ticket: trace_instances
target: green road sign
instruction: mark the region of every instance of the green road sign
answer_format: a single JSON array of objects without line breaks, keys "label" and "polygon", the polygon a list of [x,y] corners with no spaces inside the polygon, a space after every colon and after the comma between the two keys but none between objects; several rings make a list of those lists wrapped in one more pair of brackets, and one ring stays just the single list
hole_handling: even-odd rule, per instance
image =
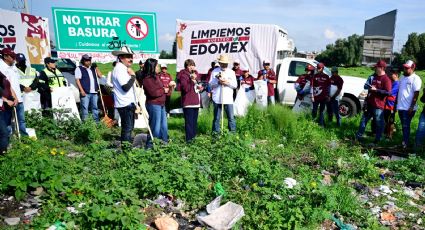
[{"label": "green road sign", "polygon": [[55,29],[57,49],[59,51],[94,52],[108,52],[119,49],[122,46],[126,45],[135,51],[140,51],[146,53],[158,53],[157,31],[156,24],[156,13],[116,11],[84,9],[64,8],[59,8],[53,7],[52,11]]}]

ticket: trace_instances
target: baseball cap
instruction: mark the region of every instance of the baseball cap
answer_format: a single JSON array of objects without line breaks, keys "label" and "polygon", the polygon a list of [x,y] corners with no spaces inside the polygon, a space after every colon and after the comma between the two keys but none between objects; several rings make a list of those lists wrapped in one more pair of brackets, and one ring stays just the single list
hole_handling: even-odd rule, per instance
[{"label": "baseball cap", "polygon": [[167,68],[167,64],[161,64],[161,66],[160,64],[161,68]]},{"label": "baseball cap", "polygon": [[249,72],[249,69],[247,68],[245,68],[241,71],[244,72]]},{"label": "baseball cap", "polygon": [[405,68],[415,68],[415,64],[412,60],[408,60],[408,62],[407,60],[405,64],[403,64],[404,69]]},{"label": "baseball cap", "polygon": [[50,63],[54,63],[57,61],[55,60],[50,57],[46,57],[44,60],[45,65],[46,64]]},{"label": "baseball cap", "polygon": [[383,60],[379,60],[375,66],[374,67],[386,68],[387,65],[385,61]]},{"label": "baseball cap", "polygon": [[140,60],[139,62],[139,66],[140,65],[144,64],[143,60]]},{"label": "baseball cap", "polygon": [[1,52],[2,55],[4,55],[2,56],[7,55],[13,58],[14,59],[16,58],[16,54],[12,49],[8,48],[4,48]]},{"label": "baseball cap", "polygon": [[90,55],[86,54],[84,54],[81,59],[84,60],[91,60],[92,58]]},{"label": "baseball cap", "polygon": [[233,64],[234,63],[240,64],[240,63],[239,59],[235,59],[237,60],[234,60]]},{"label": "baseball cap", "polygon": [[319,69],[324,68],[325,65],[324,64],[320,62],[320,63],[317,64],[317,69]]},{"label": "baseball cap", "polygon": [[263,65],[268,65],[266,64],[270,65],[270,60],[266,59],[263,61]]},{"label": "baseball cap", "polygon": [[26,60],[26,58],[24,54],[20,53],[19,53],[17,54],[16,55],[16,61],[19,62],[25,62]]}]

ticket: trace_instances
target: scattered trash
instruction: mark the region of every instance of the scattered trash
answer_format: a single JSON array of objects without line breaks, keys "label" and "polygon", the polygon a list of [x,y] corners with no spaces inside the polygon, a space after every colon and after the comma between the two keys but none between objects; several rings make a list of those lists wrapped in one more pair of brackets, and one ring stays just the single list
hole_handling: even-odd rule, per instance
[{"label": "scattered trash", "polygon": [[361,183],[357,182],[354,182],[353,185],[356,191],[359,192],[368,192],[369,188],[365,185]]},{"label": "scattered trash", "polygon": [[328,145],[331,149],[336,149],[338,146],[338,142],[335,140],[333,140],[329,142]]},{"label": "scattered trash", "polygon": [[282,144],[277,145],[278,148],[284,148],[284,145]]},{"label": "scattered trash", "polygon": [[422,218],[419,218],[416,223],[419,225],[421,225],[423,221],[422,222]]},{"label": "scattered trash", "polygon": [[24,216],[32,216],[38,213],[38,209],[28,209],[24,214]]},{"label": "scattered trash", "polygon": [[234,203],[232,202],[227,202],[225,205],[221,206],[213,211],[210,215],[204,216],[197,216],[197,220],[202,224],[211,228],[219,230],[231,229],[235,223],[241,219],[244,215],[244,210],[242,206]]},{"label": "scattered trash", "polygon": [[404,190],[404,194],[416,200],[419,200],[420,198],[420,197],[416,192],[409,188],[405,188]]},{"label": "scattered trash", "polygon": [[164,208],[168,206],[171,206],[172,204],[172,200],[170,200],[170,198],[166,196],[160,195],[159,195],[157,199],[153,201],[153,203],[158,205],[162,208]]},{"label": "scattered trash", "polygon": [[277,200],[282,200],[282,197],[280,195],[274,194],[273,193],[273,198]]},{"label": "scattered trash", "polygon": [[393,213],[389,212],[382,212],[380,215],[381,220],[384,221],[389,221],[391,222],[397,220],[397,219],[394,215]]},{"label": "scattered trash", "polygon": [[285,187],[291,189],[295,186],[296,186],[297,182],[295,179],[291,178],[285,178],[284,181]]},{"label": "scattered trash", "polygon": [[330,175],[326,174],[322,180],[322,184],[325,185],[331,185],[332,181],[332,179]]},{"label": "scattered trash", "polygon": [[140,134],[138,134],[134,137],[133,142],[133,147],[139,148],[144,146],[147,141],[148,134],[142,133]]},{"label": "scattered trash", "polygon": [[66,225],[63,223],[59,221],[56,222],[48,228],[45,230],[66,230]]},{"label": "scattered trash", "polygon": [[356,229],[353,225],[349,224],[344,224],[343,221],[333,216],[331,217],[332,221],[334,221],[339,228],[341,230],[354,230]]},{"label": "scattered trash", "polygon": [[214,186],[214,190],[217,196],[224,196],[226,193],[223,187],[220,182],[216,183]]},{"label": "scattered trash", "polygon": [[409,181],[410,182],[406,182],[406,186],[409,187],[414,188],[423,187],[425,186],[421,183],[417,182],[413,182]]},{"label": "scattered trash", "polygon": [[179,225],[175,220],[170,217],[166,216],[155,219],[155,223],[156,227],[160,230],[177,230],[179,226]]},{"label": "scattered trash", "polygon": [[14,218],[6,218],[3,220],[7,223],[6,224],[11,226],[18,225],[20,221],[20,218],[18,217]]},{"label": "scattered trash", "polygon": [[382,193],[387,194],[391,194],[393,193],[388,186],[384,185],[382,185],[379,187],[379,191]]},{"label": "scattered trash", "polygon": [[32,192],[32,194],[36,196],[40,196],[43,192],[44,191],[43,187],[37,187],[35,191]]},{"label": "scattered trash", "polygon": [[208,214],[210,214],[216,209],[220,207],[222,196],[219,196],[217,197],[211,202],[206,206],[206,210]]},{"label": "scattered trash", "polygon": [[381,207],[377,206],[375,207],[374,207],[370,209],[373,215],[374,214],[375,215],[380,213],[381,211]]},{"label": "scattered trash", "polygon": [[365,154],[362,154],[362,157],[366,160],[370,160],[370,158],[368,154],[367,153],[363,153]]},{"label": "scattered trash", "polygon": [[66,207],[67,211],[73,214],[77,214],[80,212],[73,207],[67,207],[67,209]]}]

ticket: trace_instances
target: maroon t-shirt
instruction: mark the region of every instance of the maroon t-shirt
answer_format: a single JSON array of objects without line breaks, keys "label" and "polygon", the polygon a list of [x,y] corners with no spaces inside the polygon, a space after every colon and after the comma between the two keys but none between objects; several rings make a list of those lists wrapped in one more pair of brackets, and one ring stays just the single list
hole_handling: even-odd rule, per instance
[{"label": "maroon t-shirt", "polygon": [[370,91],[369,95],[367,99],[367,102],[370,106],[381,109],[384,109],[387,96],[387,94],[378,91],[383,90],[391,93],[392,89],[392,85],[391,81],[388,76],[385,74],[383,75],[374,77],[371,84],[373,86],[378,90],[376,91]]},{"label": "maroon t-shirt", "polygon": [[247,76],[249,77],[242,77],[244,78],[240,81],[240,85],[245,84],[249,85],[251,88],[254,84],[254,80],[255,80],[252,75]]},{"label": "maroon t-shirt", "polygon": [[330,79],[328,75],[324,73],[319,73],[315,74],[312,80],[311,86],[312,86],[314,98],[314,101],[318,102],[322,102],[326,100],[329,95],[329,90],[331,83]]},{"label": "maroon t-shirt", "polygon": [[[159,75],[160,79],[164,86],[165,87],[167,87],[172,80],[171,76],[170,74],[161,72]],[[170,90],[167,95],[167,96],[171,96],[171,94],[172,90]]]},{"label": "maroon t-shirt", "polygon": [[236,77],[238,78],[243,75],[243,73],[241,69],[240,68],[236,69],[233,67],[232,69],[235,73]]},{"label": "maroon t-shirt", "polygon": [[342,78],[338,75],[333,75],[330,77],[331,85],[333,85],[337,86],[338,89],[342,89],[344,82]]},{"label": "maroon t-shirt", "polygon": [[[273,70],[271,69],[269,69],[266,74],[265,80],[266,79],[273,80],[277,80],[276,76]],[[267,84],[268,90],[268,96],[273,96],[275,95],[274,88],[272,83],[268,82]],[[263,74],[263,70],[260,70],[258,73],[258,77],[262,76]]]},{"label": "maroon t-shirt", "polygon": [[166,100],[166,96],[162,82],[157,74],[157,76],[156,77],[150,76],[145,76],[142,81],[142,83],[146,97],[146,104],[152,104],[164,106]]}]

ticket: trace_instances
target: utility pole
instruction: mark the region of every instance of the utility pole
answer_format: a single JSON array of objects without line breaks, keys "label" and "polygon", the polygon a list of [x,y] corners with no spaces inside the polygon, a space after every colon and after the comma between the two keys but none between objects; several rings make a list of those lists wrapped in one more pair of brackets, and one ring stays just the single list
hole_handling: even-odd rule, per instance
[{"label": "utility pole", "polygon": [[30,8],[29,10],[28,0],[24,0],[24,11],[26,14],[30,14]]}]

